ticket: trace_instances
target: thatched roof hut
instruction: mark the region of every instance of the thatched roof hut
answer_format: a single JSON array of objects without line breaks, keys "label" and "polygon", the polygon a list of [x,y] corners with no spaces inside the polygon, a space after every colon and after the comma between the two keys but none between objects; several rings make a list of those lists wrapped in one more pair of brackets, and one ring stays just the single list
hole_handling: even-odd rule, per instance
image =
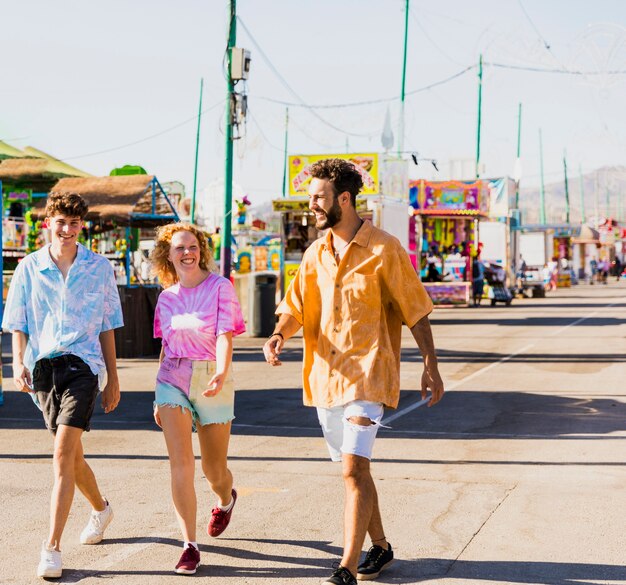
[{"label": "thatched roof hut", "polygon": [[[152,175],[132,175],[128,176],[115,176],[61,179],[56,183],[51,191],[77,193],[83,197],[89,206],[89,212],[86,219],[98,223],[112,222],[120,226],[150,227],[176,221],[178,217],[175,209],[169,200],[157,179]],[[46,201],[39,201],[33,210],[33,215],[38,218],[43,218]]]},{"label": "thatched roof hut", "polygon": [[67,177],[89,177],[89,174],[51,157],[36,157],[27,154],[17,158],[7,158],[0,162],[0,181],[19,189],[31,189],[37,192],[47,192],[59,179]]},{"label": "thatched roof hut", "polygon": [[15,158],[20,158],[26,156],[23,152],[16,148],[11,146],[3,141],[0,141],[0,159]]}]

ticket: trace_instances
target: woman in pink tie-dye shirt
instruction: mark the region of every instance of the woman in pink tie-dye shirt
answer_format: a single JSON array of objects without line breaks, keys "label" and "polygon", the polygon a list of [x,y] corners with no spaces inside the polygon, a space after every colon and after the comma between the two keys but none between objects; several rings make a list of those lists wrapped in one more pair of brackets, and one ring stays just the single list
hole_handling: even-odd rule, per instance
[{"label": "woman in pink tie-dye shirt", "polygon": [[237,496],[231,472],[226,464],[231,425],[234,415],[234,385],[232,371],[232,337],[245,331],[242,313],[231,282],[215,273],[215,265],[207,239],[201,231],[190,224],[177,223],[161,227],[158,231],[152,258],[153,268],[165,288],[159,297],[155,312],[154,335],[163,339],[155,392],[154,413],[156,422],[163,429],[169,456],[172,479],[172,497],[184,540],[183,553],[174,571],[183,574],[194,574],[201,561],[196,538],[196,521],[197,503],[194,485],[195,462],[191,437],[194,423],[198,434],[203,472],[218,501],[212,512],[207,530],[210,536],[219,536],[228,525]]}]

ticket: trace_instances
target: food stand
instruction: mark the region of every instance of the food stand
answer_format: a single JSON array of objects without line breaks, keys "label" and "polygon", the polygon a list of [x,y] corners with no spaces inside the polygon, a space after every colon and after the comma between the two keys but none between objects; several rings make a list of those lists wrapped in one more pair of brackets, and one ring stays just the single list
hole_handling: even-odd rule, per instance
[{"label": "food stand", "polygon": [[[115,330],[117,355],[122,358],[143,357],[158,355],[161,343],[153,338],[153,317],[160,286],[142,278],[142,266],[147,260],[140,244],[140,237],[154,239],[153,227],[179,220],[175,203],[168,196],[156,177],[151,175],[117,176],[60,179],[54,187],[53,191],[78,193],[88,203],[89,211],[85,221],[87,230],[86,245],[110,260],[113,265],[117,278],[125,326]],[[45,212],[45,201],[39,201],[33,210],[33,218],[42,220]]]},{"label": "food stand", "polygon": [[591,280],[592,273],[591,264],[592,260],[598,261],[598,250],[601,246],[600,235],[597,230],[588,225],[582,225],[580,229],[572,239],[573,253],[573,266],[578,268],[577,274],[579,281]]},{"label": "food stand", "polygon": [[576,227],[567,225],[556,227],[552,236],[553,240],[553,257],[557,262],[558,269],[557,284],[557,288],[568,288],[572,286],[571,266],[573,255],[573,244],[572,240],[576,232]]},{"label": "food stand", "polygon": [[409,182],[409,199],[414,215],[417,219],[417,226],[420,275],[424,285],[435,305],[444,306],[469,306],[471,279],[471,256],[479,247],[479,219],[487,217],[488,195],[488,185],[483,181],[427,181],[422,179]]},{"label": "food stand", "polygon": [[356,202],[357,211],[362,218],[370,220],[374,225],[397,237],[405,248],[410,252],[410,244],[408,202],[406,197],[407,171],[406,160],[380,157],[377,153],[350,154],[294,155],[289,157],[289,197],[273,200],[273,212],[280,214],[281,236],[282,249],[280,259],[281,290],[283,295],[298,270],[304,251],[323,234],[315,226],[315,215],[309,210],[308,187],[310,180],[310,166],[317,161],[330,158],[340,158],[352,162],[360,172],[364,184]]}]

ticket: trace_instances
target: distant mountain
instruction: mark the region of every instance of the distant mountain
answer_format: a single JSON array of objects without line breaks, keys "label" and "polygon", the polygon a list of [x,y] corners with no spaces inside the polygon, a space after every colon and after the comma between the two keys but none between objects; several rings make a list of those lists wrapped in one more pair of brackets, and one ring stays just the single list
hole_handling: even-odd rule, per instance
[{"label": "distant mountain", "polygon": [[[585,218],[588,223],[597,214],[601,217],[612,217],[622,221],[626,220],[626,166],[607,166],[583,175],[583,189]],[[545,202],[547,223],[564,223],[566,218],[566,205],[564,179],[545,185]],[[526,224],[539,223],[540,192],[538,187],[526,189],[522,186],[520,193],[520,207],[522,211],[522,221]],[[568,175],[568,183],[570,214],[570,223],[580,223],[581,217],[580,176],[573,173]]]}]

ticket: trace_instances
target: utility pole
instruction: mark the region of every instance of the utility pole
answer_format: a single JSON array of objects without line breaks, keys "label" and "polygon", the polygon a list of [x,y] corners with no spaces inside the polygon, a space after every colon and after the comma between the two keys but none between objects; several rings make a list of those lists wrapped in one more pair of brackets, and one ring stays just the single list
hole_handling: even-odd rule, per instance
[{"label": "utility pole", "polygon": [[283,186],[282,195],[284,199],[287,194],[288,170],[288,139],[289,117],[289,109],[290,108],[286,107],[285,116],[285,126],[284,149],[284,163]]},{"label": "utility pole", "polygon": [[202,108],[203,90],[203,78],[201,78],[198,117],[196,140],[195,153],[194,176],[192,199],[191,203],[190,218],[191,223],[194,224],[195,220],[196,194],[197,190],[197,176],[198,162],[201,121]]},{"label": "utility pole", "polygon": [[518,121],[517,144],[517,149],[516,172],[516,189],[515,208],[519,210],[519,189],[521,177],[521,127],[522,109],[522,105],[523,104],[519,103],[518,110]]},{"label": "utility pole", "polygon": [[584,193],[584,181],[583,177],[582,168],[580,164],[579,166],[580,188],[580,195],[581,217],[581,224],[586,223],[585,204]]},{"label": "utility pole", "polygon": [[570,222],[570,211],[569,192],[568,185],[567,168],[566,155],[566,151],[564,150],[563,158],[564,170],[564,182],[565,192],[566,214],[566,223],[569,224]]},{"label": "utility pole", "polygon": [[599,174],[597,169],[594,174],[595,183],[594,186],[594,206],[595,224],[595,228],[598,229],[600,221],[599,218]]},{"label": "utility pole", "polygon": [[478,110],[477,133],[476,162],[476,167],[475,172],[477,180],[480,175],[479,164],[480,166],[480,151],[481,129],[482,107],[482,88],[483,66],[483,59],[481,53],[479,60],[479,66],[478,77],[479,81],[478,90]]},{"label": "utility pole", "polygon": [[543,157],[542,132],[541,129],[539,129],[539,140],[540,162],[540,224],[545,226],[546,222],[545,194],[544,178]]},{"label": "utility pole", "polygon": [[221,273],[225,278],[230,279],[231,265],[231,239],[232,217],[232,191],[233,169],[233,119],[235,115],[235,106],[234,85],[231,66],[232,58],[232,49],[236,43],[236,0],[229,0],[229,26],[227,50],[227,90],[225,136],[225,176],[224,209],[221,237]]},{"label": "utility pole", "polygon": [[398,143],[398,158],[401,158],[404,150],[404,131],[405,109],[405,96],[406,74],[407,56],[408,38],[409,4],[410,0],[405,0],[405,23],[404,40],[403,63],[401,89],[401,108],[399,124]]}]

